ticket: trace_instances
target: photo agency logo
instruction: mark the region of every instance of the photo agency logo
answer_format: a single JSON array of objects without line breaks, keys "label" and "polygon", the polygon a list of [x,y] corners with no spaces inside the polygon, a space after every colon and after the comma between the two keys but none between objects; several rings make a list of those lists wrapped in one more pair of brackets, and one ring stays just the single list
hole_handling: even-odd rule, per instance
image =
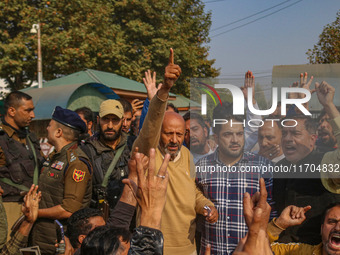
[{"label": "photo agency logo", "polygon": [[[191,83],[191,99],[201,105],[200,106],[202,116],[206,116],[208,112],[208,106],[212,105],[207,103],[209,98],[213,103],[213,108],[219,104],[223,105],[221,93],[231,96],[231,102],[233,106],[233,115],[241,115],[245,116],[245,97],[240,87],[230,84],[210,84],[196,79],[195,81]],[[311,94],[309,90],[303,88],[289,87],[280,87],[282,88],[272,87],[271,90],[272,95],[271,106],[269,109],[256,109],[252,103],[253,93],[253,89],[249,87],[247,90],[247,106],[249,111],[255,115],[262,116],[267,116],[273,114],[276,110],[278,104],[279,90],[280,89],[281,110],[280,114],[283,116],[287,116],[287,107],[296,107],[303,115],[310,116],[312,115],[304,105],[305,103],[309,102],[311,98]],[[260,119],[249,119],[246,124],[246,118],[241,123],[230,120],[230,125],[243,124],[243,126],[247,125],[251,127],[260,127],[264,125],[264,121],[271,121],[273,126],[273,121],[280,121],[283,127],[294,127],[297,125],[297,121],[293,119],[288,119],[286,118],[282,120],[278,119],[268,119],[264,120]],[[229,120],[223,119],[212,119],[212,126],[214,127],[221,124],[227,124]],[[289,98],[289,93],[300,93],[306,96],[303,98]],[[296,124],[287,125],[286,122],[292,122]]]}]

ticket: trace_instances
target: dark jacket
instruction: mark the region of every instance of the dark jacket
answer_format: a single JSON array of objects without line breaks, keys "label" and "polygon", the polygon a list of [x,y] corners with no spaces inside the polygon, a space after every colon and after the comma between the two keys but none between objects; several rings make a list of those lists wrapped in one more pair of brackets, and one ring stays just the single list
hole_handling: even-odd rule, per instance
[{"label": "dark jacket", "polygon": [[[0,127],[0,162],[0,177],[10,179],[14,184],[24,186],[28,189],[32,186],[34,171],[36,164],[33,152],[28,140],[29,138],[34,148],[38,166],[38,171],[39,171],[45,159],[42,156],[38,140],[34,134],[28,132],[21,137],[17,133],[18,131],[7,125],[3,124]],[[5,183],[0,180],[0,186],[4,189],[3,200],[5,202],[16,202],[21,201],[22,197],[20,193],[23,189]]]},{"label": "dark jacket", "polygon": [[128,254],[131,255],[149,255],[147,254],[154,255],[162,255],[163,251],[164,241],[162,232],[159,230],[142,226],[138,226],[140,227],[136,228],[133,234],[131,242],[131,246]]},{"label": "dark jacket", "polygon": [[[340,195],[338,194],[331,193],[324,188],[321,181],[319,172],[309,173],[307,167],[313,165],[317,168],[320,164],[324,154],[319,152],[313,151],[303,159],[296,164],[297,169],[301,168],[306,178],[276,178],[274,173],[273,194],[273,198],[276,204],[276,208],[279,215],[286,206],[293,205],[303,207],[311,205],[312,209],[306,213],[306,220],[301,225],[292,227],[289,228],[280,235],[278,242],[282,243],[297,242],[305,243],[313,245],[319,244],[321,241],[320,231],[321,217],[323,212],[327,206],[331,203],[340,201]],[[289,166],[292,164],[285,158],[277,163],[276,166]]]}]

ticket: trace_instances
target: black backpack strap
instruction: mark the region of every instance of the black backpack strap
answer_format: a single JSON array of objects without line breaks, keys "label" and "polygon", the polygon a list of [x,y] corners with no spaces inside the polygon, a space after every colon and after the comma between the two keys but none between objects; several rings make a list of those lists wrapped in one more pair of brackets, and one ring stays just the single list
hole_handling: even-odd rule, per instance
[{"label": "black backpack strap", "polygon": [[33,184],[37,185],[38,184],[39,172],[39,165],[37,157],[35,148],[31,139],[30,134],[28,134],[26,139],[28,144],[29,144],[30,148],[32,151],[34,159],[35,166],[34,170],[33,179]]},{"label": "black backpack strap", "polygon": [[101,186],[105,188],[106,188],[109,180],[109,178],[119,159],[122,154],[123,150],[125,149],[126,143],[125,144],[121,146],[117,151],[116,149],[116,153],[110,165],[109,166],[105,175]]}]

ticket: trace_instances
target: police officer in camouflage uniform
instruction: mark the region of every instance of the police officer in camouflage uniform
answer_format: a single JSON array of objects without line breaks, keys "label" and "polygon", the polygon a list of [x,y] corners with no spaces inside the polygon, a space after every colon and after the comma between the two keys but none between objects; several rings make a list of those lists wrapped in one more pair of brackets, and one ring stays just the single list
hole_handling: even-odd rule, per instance
[{"label": "police officer in camouflage uniform", "polygon": [[[10,229],[15,221],[21,216],[21,205],[23,197],[19,193],[23,191],[28,191],[32,184],[34,174],[36,185],[38,180],[38,174],[44,159],[41,153],[39,143],[35,135],[28,131],[28,127],[34,116],[34,107],[32,97],[20,91],[14,91],[7,95],[4,101],[5,114],[0,127],[0,186],[4,189],[3,198],[3,204],[7,213],[8,227]],[[6,232],[0,232],[1,237],[6,236]]]},{"label": "police officer in camouflage uniform", "polygon": [[[127,139],[127,134],[122,131],[122,127],[124,115],[124,110],[122,105],[119,101],[110,99],[102,102],[99,112],[99,116],[97,120],[99,127],[99,133],[86,140],[84,145],[80,146],[90,159],[94,169],[93,174],[93,192],[92,207],[100,207],[99,203],[106,199],[108,201],[110,209],[114,208],[120,197],[124,186],[121,181],[122,179],[127,177],[128,173],[128,162],[130,154],[130,151],[126,145]],[[107,181],[107,185],[103,185],[105,177],[110,168],[110,164],[112,168],[111,174],[109,174]],[[112,161],[115,163],[113,168]]]},{"label": "police officer in camouflage uniform", "polygon": [[48,141],[55,147],[55,151],[49,155],[49,157],[42,167],[39,179],[39,188],[42,193],[42,198],[38,215],[38,219],[33,228],[31,235],[31,244],[40,246],[42,254],[55,254],[56,229],[53,220],[57,219],[63,223],[76,211],[85,207],[89,206],[92,190],[91,175],[92,173],[91,166],[86,155],[78,146],[79,135],[86,132],[86,126],[77,113],[57,106],[54,111],[52,118],[47,128],[48,134]]}]

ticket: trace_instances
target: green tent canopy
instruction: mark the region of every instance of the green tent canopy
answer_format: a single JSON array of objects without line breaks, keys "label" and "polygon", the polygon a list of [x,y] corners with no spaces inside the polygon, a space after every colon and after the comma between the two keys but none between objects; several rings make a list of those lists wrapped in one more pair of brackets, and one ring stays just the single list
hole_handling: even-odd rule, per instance
[{"label": "green tent canopy", "polygon": [[77,84],[53,86],[40,88],[33,87],[21,90],[31,96],[32,96],[35,107],[35,120],[43,120],[50,119],[53,111],[56,106],[60,106],[72,110],[85,106],[90,108],[94,112],[98,112],[101,102],[107,99],[117,99],[120,97],[112,91],[112,89],[102,84],[96,83],[87,83],[85,84]]}]

